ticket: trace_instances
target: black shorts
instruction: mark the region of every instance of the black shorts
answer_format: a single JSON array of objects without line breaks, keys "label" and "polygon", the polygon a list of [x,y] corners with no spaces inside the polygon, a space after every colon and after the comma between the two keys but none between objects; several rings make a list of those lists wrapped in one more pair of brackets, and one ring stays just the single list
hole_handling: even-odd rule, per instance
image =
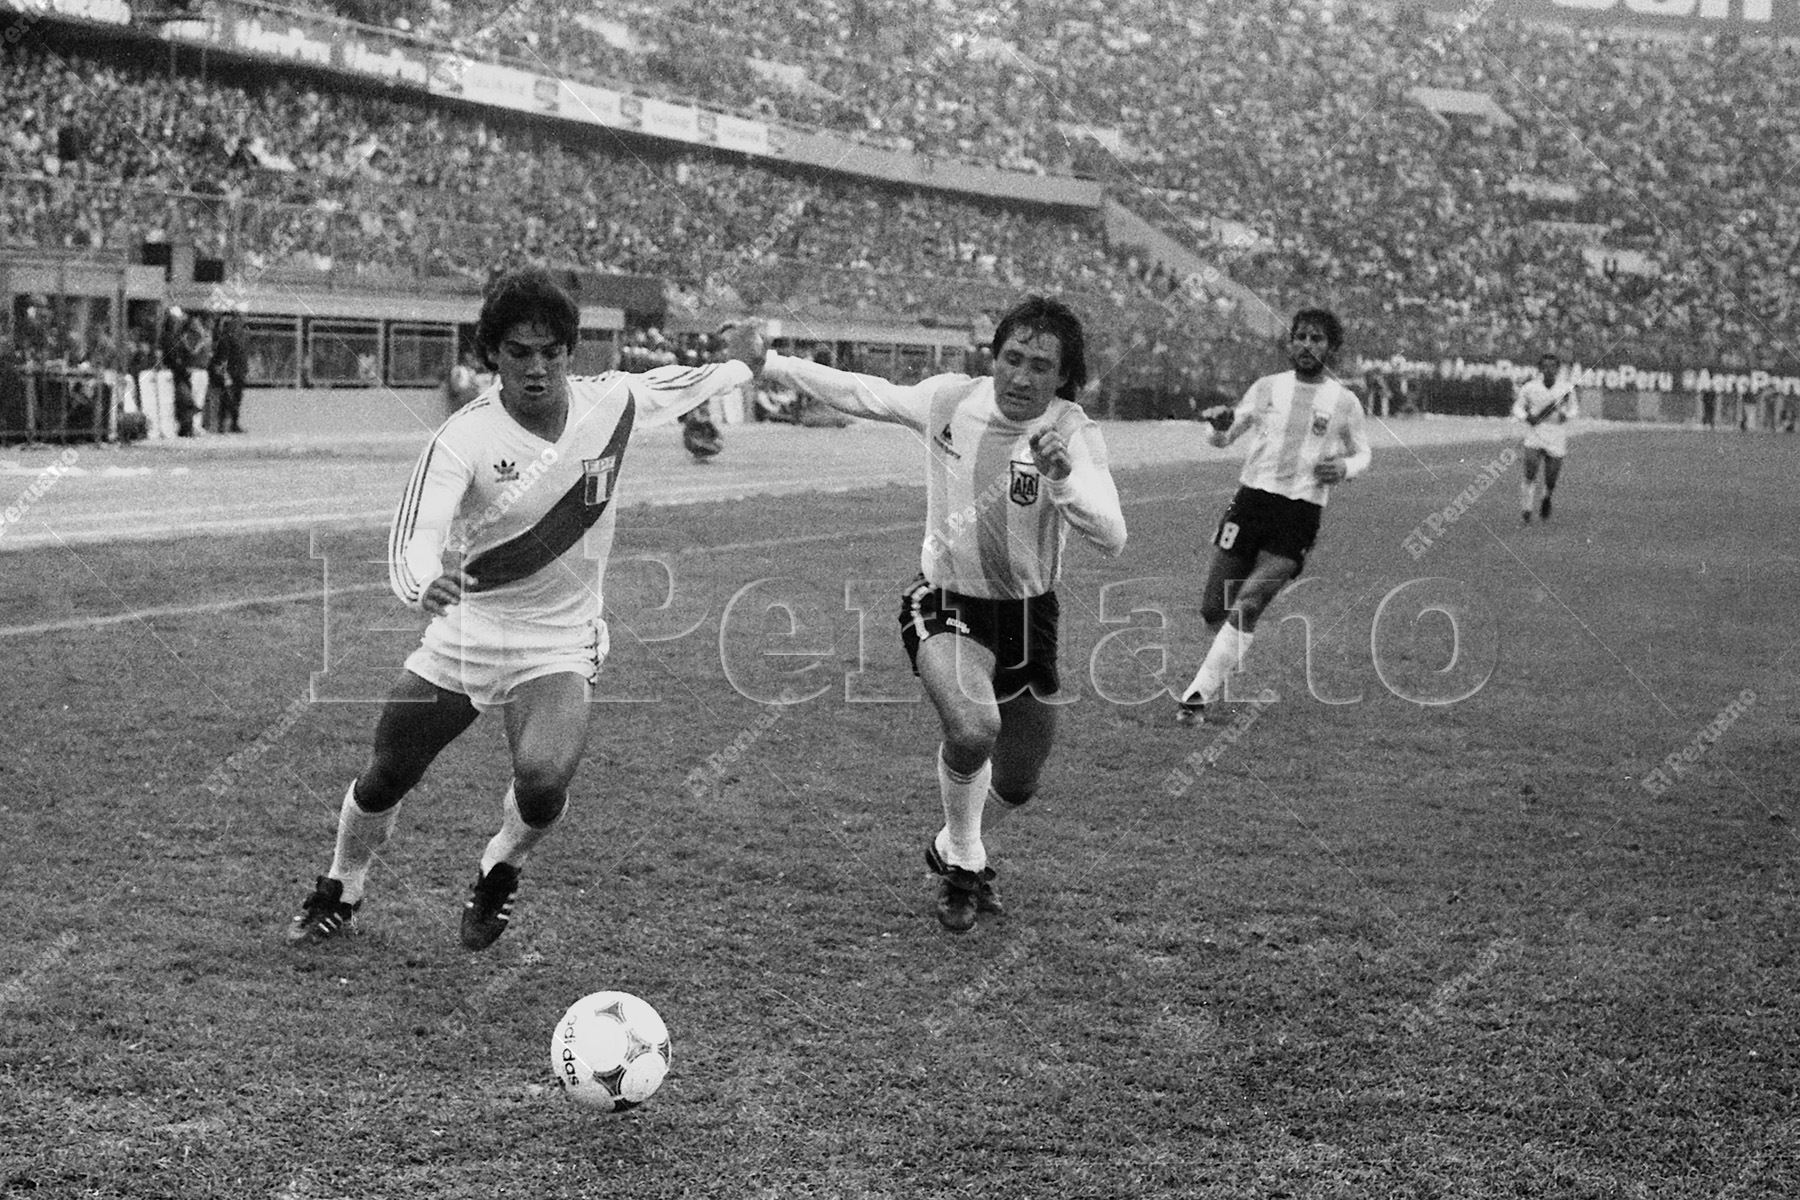
[{"label": "black shorts", "polygon": [[1213,545],[1223,551],[1253,559],[1262,551],[1294,560],[1303,567],[1306,556],[1316,540],[1323,512],[1323,506],[1248,487],[1239,487],[1215,531]]},{"label": "black shorts", "polygon": [[996,665],[993,681],[997,700],[1008,701],[1030,688],[1043,698],[1061,690],[1057,664],[1059,603],[1053,592],[1026,599],[990,599],[971,597],[934,587],[920,574],[904,593],[899,618],[903,643],[916,675],[918,646],[929,637],[949,632],[971,638],[994,653]]},{"label": "black shorts", "polygon": [[1555,455],[1540,447],[1522,447],[1522,468],[1524,477],[1528,482],[1534,480],[1541,464],[1547,476],[1559,472],[1563,456]]}]

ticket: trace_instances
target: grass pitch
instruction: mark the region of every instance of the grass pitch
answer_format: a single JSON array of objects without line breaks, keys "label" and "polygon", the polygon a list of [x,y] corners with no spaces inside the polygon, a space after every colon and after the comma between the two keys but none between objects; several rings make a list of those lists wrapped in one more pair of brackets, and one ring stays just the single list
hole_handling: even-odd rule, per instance
[{"label": "grass pitch", "polygon": [[[1100,1197],[1778,1197],[1798,1194],[1794,614],[1800,607],[1787,439],[1632,432],[1576,440],[1552,522],[1519,526],[1515,470],[1478,489],[1497,445],[1382,453],[1370,477],[1339,491],[1303,582],[1266,617],[1236,704],[1201,731],[1174,727],[1165,687],[1185,684],[1204,649],[1194,603],[1205,540],[1232,482],[1228,465],[1122,472],[1132,544],[1117,562],[1072,545],[1063,592],[1069,705],[1043,793],[988,838],[1011,914],[958,939],[938,929],[918,856],[939,818],[931,760],[936,726],[905,666],[892,623],[900,588],[915,571],[924,495],[915,487],[624,513],[610,592],[615,648],[569,817],[526,869],[514,930],[480,956],[457,947],[454,922],[506,781],[498,723],[477,724],[408,800],[351,942],[296,954],[281,943],[284,922],[328,859],[336,806],[416,625],[380,591],[379,533],[280,534],[10,553],[2,617],[14,627],[184,606],[188,611],[5,639],[12,752],[0,760],[6,930],[0,959],[0,1194],[45,1197],[943,1196]],[[611,986],[655,1003],[674,1033],[674,1072],[641,1111],[605,1118],[564,1103],[550,1084],[548,1037],[571,1000]],[[242,603],[320,587],[332,600]]]}]

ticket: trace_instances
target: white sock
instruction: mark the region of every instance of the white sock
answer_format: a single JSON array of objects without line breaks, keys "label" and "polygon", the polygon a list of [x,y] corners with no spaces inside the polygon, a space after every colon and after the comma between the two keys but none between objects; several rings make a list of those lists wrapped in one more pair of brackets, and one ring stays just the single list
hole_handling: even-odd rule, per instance
[{"label": "white sock", "polygon": [[948,863],[979,873],[987,866],[987,856],[981,835],[983,813],[992,775],[992,760],[986,761],[972,774],[965,775],[952,771],[945,762],[940,749],[938,764],[940,788],[946,821],[935,842],[938,852]]},{"label": "white sock", "polygon": [[1521,482],[1521,499],[1522,511],[1529,514],[1535,510],[1535,481]]},{"label": "white sock", "polygon": [[533,827],[525,822],[518,808],[514,787],[510,785],[503,801],[503,815],[501,828],[486,846],[481,861],[481,870],[484,875],[502,861],[517,868],[524,864],[531,850],[557,824],[555,819],[540,827]]},{"label": "white sock", "polygon": [[1228,622],[1220,628],[1198,672],[1182,697],[1184,701],[1197,697],[1202,703],[1211,704],[1219,700],[1225,688],[1227,676],[1240,668],[1242,660],[1254,639],[1254,634],[1241,632],[1234,624]]},{"label": "white sock", "polygon": [[370,813],[360,807],[355,800],[355,781],[346,792],[340,811],[334,859],[327,876],[343,882],[342,902],[354,904],[362,898],[373,857],[390,836],[397,822],[399,803],[382,813]]}]

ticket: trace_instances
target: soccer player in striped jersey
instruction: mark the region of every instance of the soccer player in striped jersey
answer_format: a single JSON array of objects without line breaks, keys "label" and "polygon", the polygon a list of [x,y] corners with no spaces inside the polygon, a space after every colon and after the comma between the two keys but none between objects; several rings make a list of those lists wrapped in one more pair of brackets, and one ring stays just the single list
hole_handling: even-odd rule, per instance
[{"label": "soccer player in striped jersey", "polygon": [[1363,474],[1371,460],[1361,404],[1353,392],[1329,374],[1329,366],[1344,340],[1340,320],[1329,310],[1310,308],[1297,312],[1290,323],[1288,353],[1293,370],[1257,379],[1237,406],[1211,409],[1201,415],[1213,424],[1211,443],[1221,449],[1248,435],[1252,439],[1240,476],[1240,486],[1214,533],[1214,549],[1201,596],[1201,614],[1214,639],[1196,675],[1179,700],[1176,719],[1184,724],[1201,724],[1205,707],[1220,700],[1229,674],[1240,668],[1260,617],[1279,592],[1302,571],[1306,555],[1314,543],[1331,486]]},{"label": "soccer player in striped jersey", "polygon": [[640,427],[667,421],[752,377],[742,361],[572,378],[567,369],[578,338],[579,312],[573,299],[544,271],[526,270],[502,276],[488,289],[476,328],[477,349],[498,380],[439,426],[418,461],[393,523],[389,543],[391,587],[405,605],[432,618],[391,691],[375,727],[371,759],[343,797],[333,862],[288,928],[291,943],[316,943],[349,931],[373,857],[394,828],[400,803],[439,753],[487,710],[500,709],[511,754],[512,781],[503,799],[500,828],[487,845],[462,915],[461,940],[470,950],[490,946],[506,929],[522,863],[561,814],[590,729],[588,699],[609,645],[602,613],[602,582],[613,538],[617,492],[631,435]]},{"label": "soccer player in striped jersey", "polygon": [[961,933],[973,927],[978,913],[1001,914],[981,830],[990,794],[1013,811],[1034,795],[1054,738],[1057,709],[1043,698],[1058,692],[1056,586],[1070,530],[1110,557],[1123,551],[1127,531],[1099,429],[1073,400],[1087,380],[1084,331],[1077,315],[1057,300],[1031,296],[1007,313],[994,333],[992,376],[939,375],[908,387],[771,352],[762,369],[763,377],[852,415],[906,426],[920,435],[926,452],[927,513],[920,574],[904,592],[900,617],[903,644],[943,726],[937,768],[945,822],[924,852],[938,885],[937,913],[945,929]]},{"label": "soccer player in striped jersey", "polygon": [[[1552,494],[1558,482],[1567,450],[1567,424],[1579,414],[1573,378],[1559,377],[1561,364],[1557,354],[1545,353],[1539,360],[1540,376],[1528,380],[1516,389],[1512,417],[1524,423],[1521,493],[1522,523],[1529,524],[1535,510],[1540,519],[1548,520],[1552,513]],[[1537,490],[1541,468],[1542,492]]]}]

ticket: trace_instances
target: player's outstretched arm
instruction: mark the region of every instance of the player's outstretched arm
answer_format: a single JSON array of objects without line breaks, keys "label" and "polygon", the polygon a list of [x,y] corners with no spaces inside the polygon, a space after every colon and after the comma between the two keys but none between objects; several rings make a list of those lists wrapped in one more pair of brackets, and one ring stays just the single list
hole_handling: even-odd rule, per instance
[{"label": "player's outstretched arm", "polygon": [[751,368],[739,359],[694,366],[672,365],[657,367],[637,375],[627,375],[638,409],[638,422],[642,425],[658,425],[682,416],[714,397],[737,390],[750,383],[753,377]]},{"label": "player's outstretched arm", "polygon": [[753,377],[761,377],[768,350],[768,343],[765,326],[759,321],[747,319],[722,325],[717,333],[724,339],[726,356],[730,359],[741,362],[750,368]]},{"label": "player's outstretched arm", "polygon": [[764,361],[763,376],[770,381],[806,395],[849,415],[907,426],[922,431],[929,418],[931,399],[944,380],[955,376],[935,376],[912,386],[901,386],[879,377],[846,371],[808,360],[769,351]]}]

